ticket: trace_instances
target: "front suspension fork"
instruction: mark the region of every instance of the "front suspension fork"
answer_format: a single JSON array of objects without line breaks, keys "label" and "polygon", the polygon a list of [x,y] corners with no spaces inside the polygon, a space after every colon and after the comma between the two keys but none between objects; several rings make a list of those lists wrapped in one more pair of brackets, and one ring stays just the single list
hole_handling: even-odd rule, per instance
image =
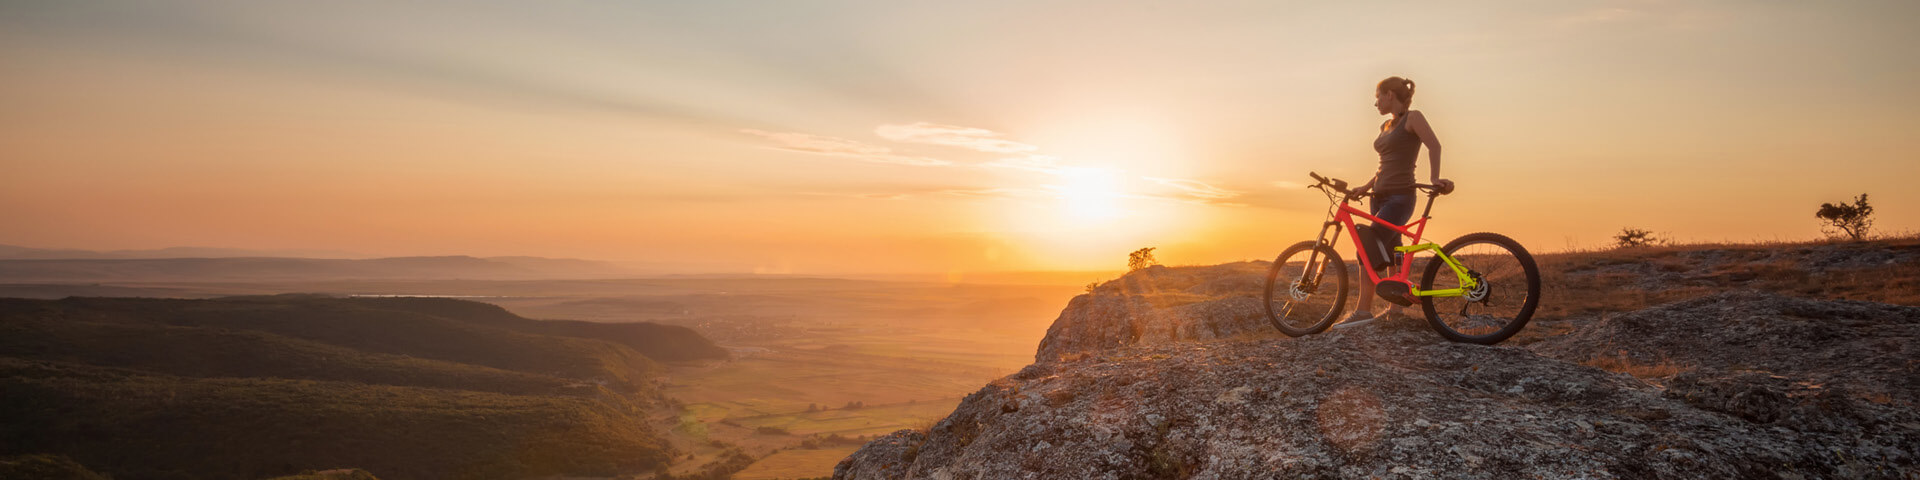
[{"label": "front suspension fork", "polygon": [[1315,271],[1319,247],[1325,246],[1331,248],[1326,239],[1329,227],[1337,238],[1341,230],[1340,223],[1333,221],[1324,223],[1321,231],[1316,237],[1315,246],[1310,251],[1302,278],[1308,280],[1301,286],[1303,291],[1316,291],[1318,286],[1326,272],[1324,268]]}]

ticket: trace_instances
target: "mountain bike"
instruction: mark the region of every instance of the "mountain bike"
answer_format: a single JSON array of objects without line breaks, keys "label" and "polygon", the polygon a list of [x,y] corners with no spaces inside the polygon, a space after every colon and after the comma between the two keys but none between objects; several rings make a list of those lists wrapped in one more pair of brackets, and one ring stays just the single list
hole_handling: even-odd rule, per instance
[{"label": "mountain bike", "polygon": [[[1291,338],[1327,330],[1346,307],[1349,270],[1331,243],[1344,229],[1360,253],[1358,276],[1375,284],[1378,296],[1401,306],[1419,305],[1432,329],[1450,341],[1489,345],[1504,341],[1523,329],[1538,305],[1541,287],[1538,268],[1530,253],[1515,240],[1496,233],[1472,233],[1453,240],[1442,247],[1430,242],[1421,243],[1436,198],[1450,192],[1433,185],[1416,184],[1416,190],[1426,193],[1427,201],[1420,218],[1403,226],[1394,225],[1349,204],[1370,194],[1350,191],[1345,181],[1309,173],[1318,183],[1307,187],[1325,192],[1331,206],[1318,238],[1289,246],[1271,263],[1264,298],[1268,318],[1276,328]],[[1366,218],[1398,235],[1411,238],[1407,245],[1388,249],[1372,227],[1361,228],[1354,225],[1354,217]],[[1431,252],[1418,288],[1410,285],[1415,254]]]}]

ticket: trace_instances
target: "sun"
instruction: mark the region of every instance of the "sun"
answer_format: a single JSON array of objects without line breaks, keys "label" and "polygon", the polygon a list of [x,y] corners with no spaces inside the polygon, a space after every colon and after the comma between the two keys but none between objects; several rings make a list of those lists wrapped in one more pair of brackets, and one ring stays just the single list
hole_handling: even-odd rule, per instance
[{"label": "sun", "polygon": [[1127,213],[1122,204],[1125,197],[1119,172],[1100,168],[1076,167],[1062,171],[1060,185],[1050,185],[1062,202],[1063,213],[1074,223],[1097,223],[1120,219]]},{"label": "sun", "polygon": [[1031,258],[1035,268],[1101,270],[1123,267],[1127,253],[1142,247],[1162,246],[1186,240],[1193,216],[1189,205],[1160,201],[1136,192],[1129,187],[1138,187],[1137,177],[1118,169],[1097,167],[1067,167],[1042,187],[1050,195],[1005,202],[1001,207],[1002,228],[995,230],[1016,245],[1022,255]]},{"label": "sun", "polygon": [[1017,247],[1023,257],[1032,258],[1035,267],[1049,269],[1106,269],[1125,264],[1126,253],[1142,248],[1190,242],[1197,221],[1208,217],[1193,204],[1154,194],[1147,176],[1178,176],[1190,167],[1184,159],[1190,157],[1173,131],[1159,117],[1123,111],[1099,115],[1077,112],[1067,121],[1052,121],[1031,129],[1034,144],[1044,146],[1045,160],[1029,171],[1036,176],[1017,179],[1038,187],[1037,194],[992,203],[998,228],[988,227]]}]

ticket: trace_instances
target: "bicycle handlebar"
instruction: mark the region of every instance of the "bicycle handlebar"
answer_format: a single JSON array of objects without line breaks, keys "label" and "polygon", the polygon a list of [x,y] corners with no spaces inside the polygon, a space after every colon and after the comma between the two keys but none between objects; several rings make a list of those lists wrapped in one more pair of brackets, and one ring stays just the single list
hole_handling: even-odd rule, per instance
[{"label": "bicycle handlebar", "polygon": [[[1366,197],[1373,192],[1356,193],[1347,189],[1347,182],[1336,178],[1323,177],[1314,172],[1309,172],[1310,176],[1315,179],[1318,183],[1307,188],[1315,188],[1329,185],[1334,191],[1349,197]],[[1438,185],[1416,183],[1412,186],[1417,190],[1424,190],[1437,195],[1444,195],[1452,192],[1451,188],[1444,189]]]},{"label": "bicycle handlebar", "polygon": [[1343,180],[1330,178],[1321,176],[1314,172],[1308,174],[1318,182],[1316,185],[1310,186],[1307,188],[1315,188],[1323,186],[1331,186],[1336,192],[1351,196],[1351,192],[1347,190],[1347,183]]}]

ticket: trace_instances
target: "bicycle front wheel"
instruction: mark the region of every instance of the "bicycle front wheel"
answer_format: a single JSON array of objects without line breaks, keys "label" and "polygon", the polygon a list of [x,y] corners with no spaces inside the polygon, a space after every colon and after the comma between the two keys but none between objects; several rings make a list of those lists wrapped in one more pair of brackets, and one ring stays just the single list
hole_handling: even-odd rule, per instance
[{"label": "bicycle front wheel", "polygon": [[1311,241],[1304,241],[1286,248],[1272,264],[1267,280],[1264,302],[1269,319],[1276,329],[1291,337],[1320,333],[1329,327],[1344,307],[1348,291],[1346,266],[1332,248]]},{"label": "bicycle front wheel", "polygon": [[1475,233],[1460,237],[1443,247],[1442,251],[1461,265],[1472,282],[1460,282],[1460,275],[1437,256],[1429,260],[1420,287],[1422,291],[1457,289],[1468,283],[1475,284],[1457,295],[1423,297],[1422,307],[1432,327],[1442,336],[1452,341],[1488,345],[1499,343],[1519,332],[1531,318],[1540,298],[1540,275],[1534,259],[1519,243],[1508,237],[1492,233]]}]

